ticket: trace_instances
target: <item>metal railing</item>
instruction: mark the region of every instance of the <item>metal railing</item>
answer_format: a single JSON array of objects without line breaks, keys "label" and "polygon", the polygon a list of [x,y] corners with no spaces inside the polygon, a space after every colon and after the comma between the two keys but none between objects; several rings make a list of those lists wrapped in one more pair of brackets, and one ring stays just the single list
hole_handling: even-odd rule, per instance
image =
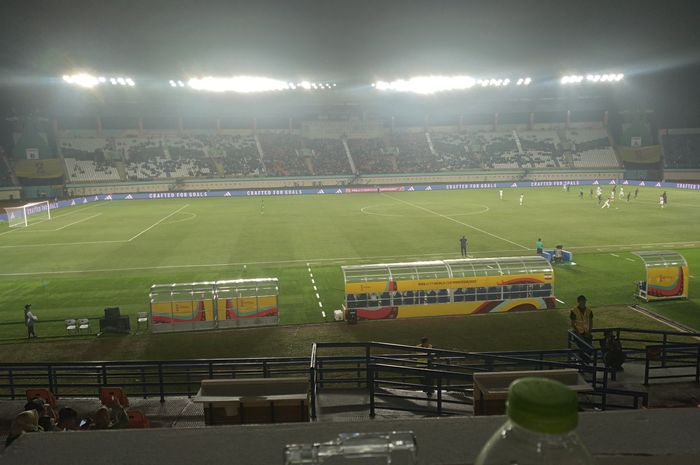
[{"label": "metal railing", "polygon": [[[605,328],[592,330],[594,335],[601,335],[603,340],[608,333],[614,335],[622,344],[627,361],[632,361],[644,363],[644,384],[648,385],[650,380],[657,379],[692,379],[696,382],[700,382],[700,332],[688,332],[626,328]],[[596,349],[591,344],[590,348],[598,352],[602,362],[603,353],[602,349]],[[661,370],[665,373],[660,375],[653,375],[652,372]],[[670,370],[684,368],[685,370],[670,371]]]}]

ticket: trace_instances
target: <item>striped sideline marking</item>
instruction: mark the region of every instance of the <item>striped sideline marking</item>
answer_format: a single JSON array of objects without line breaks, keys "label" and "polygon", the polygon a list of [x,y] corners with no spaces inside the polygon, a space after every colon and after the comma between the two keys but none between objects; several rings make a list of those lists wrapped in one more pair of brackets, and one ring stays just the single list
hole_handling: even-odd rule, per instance
[{"label": "striped sideline marking", "polygon": [[[396,259],[420,259],[426,257],[443,257],[456,255],[455,251],[438,253],[356,257],[343,257],[303,259],[259,261],[193,264],[171,265],[114,268],[75,270],[44,271],[32,272],[0,273],[0,276],[23,276],[46,275],[77,274],[102,272],[146,271],[151,270],[200,268],[241,266],[245,264],[258,265],[272,265],[276,266],[293,265],[301,263],[333,264],[334,261],[338,264],[373,262],[377,260]],[[123,243],[127,240],[120,240],[116,241],[103,241],[68,243],[42,244],[10,246],[0,246],[0,249],[11,247],[29,247],[69,245],[80,245],[114,243]],[[523,252],[519,249],[507,249],[503,250],[493,250],[481,252],[473,252],[474,255],[483,255],[494,256],[498,254]],[[581,246],[579,247],[569,247],[570,250],[593,249],[601,246]],[[671,247],[676,243],[653,243],[654,246]],[[609,245],[604,247],[618,247],[618,245]],[[310,266],[307,265],[310,275],[311,273]],[[316,284],[313,278],[311,284]],[[641,244],[633,244],[634,247]]]},{"label": "striped sideline marking", "polygon": [[[671,323],[655,316],[651,313],[648,313],[638,309],[631,305],[627,307],[645,316],[654,320],[670,327],[677,331],[682,332],[687,332],[686,329]],[[697,340],[700,340],[697,336],[693,338]]]},{"label": "striped sideline marking", "polygon": [[443,218],[456,223],[470,228],[480,232],[512,244],[528,251],[530,248],[522,245],[500,236],[493,234],[469,224],[459,221],[449,216],[445,215],[439,213],[429,209],[398,198],[393,197],[386,194],[381,194],[391,199],[422,210],[432,214]]},{"label": "striped sideline marking", "polygon": [[306,263],[310,278],[311,281],[314,289],[316,298],[320,309],[321,315],[324,319],[325,320],[326,319],[326,315],[324,309],[323,311],[323,306],[322,301],[318,292],[315,283],[314,277],[309,262]]},{"label": "striped sideline marking", "polygon": [[174,215],[178,213],[185,208],[189,206],[189,204],[185,204],[185,205],[179,208],[173,212],[162,218],[155,223],[150,226],[127,240],[127,242],[130,242],[137,238],[148,231],[167,219]]}]

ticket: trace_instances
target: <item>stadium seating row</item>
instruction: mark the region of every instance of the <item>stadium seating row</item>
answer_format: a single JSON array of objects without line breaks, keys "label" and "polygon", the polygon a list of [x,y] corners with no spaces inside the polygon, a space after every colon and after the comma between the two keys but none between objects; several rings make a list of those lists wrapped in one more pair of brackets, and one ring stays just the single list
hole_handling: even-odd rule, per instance
[{"label": "stadium seating row", "polygon": [[[312,176],[353,175],[353,165],[359,174],[422,173],[447,172],[466,169],[583,168],[620,167],[604,128],[549,128],[529,130],[518,129],[494,131],[484,127],[462,130],[424,130],[402,131],[372,139],[309,139],[292,132],[262,132],[258,134],[172,134],[136,136],[132,135],[99,137],[94,132],[94,137],[83,131],[63,134],[57,141],[66,162],[66,168],[71,182],[162,179],[189,177],[269,176]],[[118,163],[124,163],[123,175],[119,171]]]}]

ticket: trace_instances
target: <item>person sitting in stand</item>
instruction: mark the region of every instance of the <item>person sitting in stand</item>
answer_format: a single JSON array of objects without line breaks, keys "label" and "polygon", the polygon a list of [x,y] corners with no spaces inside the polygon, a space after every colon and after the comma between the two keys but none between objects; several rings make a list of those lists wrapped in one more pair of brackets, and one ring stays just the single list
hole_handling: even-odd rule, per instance
[{"label": "person sitting in stand", "polygon": [[623,371],[622,366],[626,359],[626,356],[624,352],[619,338],[615,337],[611,331],[606,331],[604,339],[600,340],[600,345],[603,352],[603,360],[606,367],[614,371]]}]

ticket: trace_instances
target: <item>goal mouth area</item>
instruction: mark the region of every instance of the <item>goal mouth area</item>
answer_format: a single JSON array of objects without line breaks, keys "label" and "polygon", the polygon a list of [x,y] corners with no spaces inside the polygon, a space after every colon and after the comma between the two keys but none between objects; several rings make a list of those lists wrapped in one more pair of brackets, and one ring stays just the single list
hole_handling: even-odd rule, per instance
[{"label": "goal mouth area", "polygon": [[5,210],[9,227],[26,227],[31,224],[39,222],[46,221],[51,219],[51,209],[49,201],[42,201],[40,202],[36,202],[28,203],[24,205],[16,207],[6,207]]}]

